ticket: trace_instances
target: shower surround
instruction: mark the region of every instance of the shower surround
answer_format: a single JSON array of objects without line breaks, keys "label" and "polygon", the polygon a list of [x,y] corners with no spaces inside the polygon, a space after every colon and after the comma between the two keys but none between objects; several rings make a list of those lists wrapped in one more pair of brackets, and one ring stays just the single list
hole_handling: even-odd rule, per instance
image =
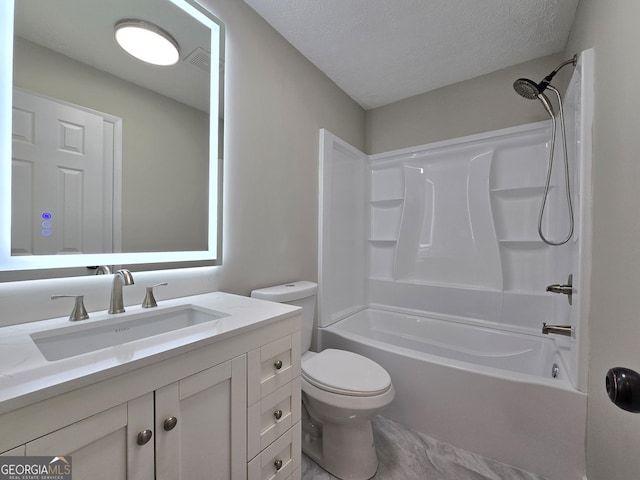
[{"label": "shower surround", "polygon": [[[564,100],[575,231],[569,242],[561,246],[549,246],[538,237],[538,215],[544,190],[552,124],[547,121],[371,156],[365,155],[325,131],[321,132],[320,271],[319,320],[321,346],[351,349],[369,355],[391,372],[398,396],[387,412],[391,418],[442,440],[550,478],[579,480],[584,472],[584,426],[586,411],[586,325],[589,284],[592,86],[593,51],[581,53]],[[503,356],[504,348],[496,349],[473,331],[492,329],[496,338],[530,336],[553,345],[555,364],[543,368],[537,377],[525,373],[518,377],[502,368],[481,369],[467,358]],[[550,240],[565,239],[569,226],[561,158],[556,160],[541,229]],[[363,315],[371,307],[389,312],[386,323],[360,321],[361,333],[350,316]],[[433,318],[465,328],[447,329],[456,334],[435,340],[427,327]],[[452,385],[451,391],[470,400],[456,403],[467,410],[458,414],[449,408],[445,390],[453,378],[470,386]],[[572,336],[542,335],[542,323],[572,326]],[[573,280],[573,298],[545,291],[549,284],[566,284],[570,274]],[[482,435],[465,435],[465,424],[470,422],[495,440],[483,444]],[[497,391],[481,387],[494,384],[489,377],[508,381]],[[559,397],[572,416],[553,408]],[[445,356],[431,353],[435,342],[441,351],[458,352]],[[384,330],[396,334],[386,349]],[[399,315],[423,328],[409,328]],[[504,402],[502,419],[494,404]],[[536,401],[523,402],[521,390]],[[464,369],[473,376],[456,374]]]}]

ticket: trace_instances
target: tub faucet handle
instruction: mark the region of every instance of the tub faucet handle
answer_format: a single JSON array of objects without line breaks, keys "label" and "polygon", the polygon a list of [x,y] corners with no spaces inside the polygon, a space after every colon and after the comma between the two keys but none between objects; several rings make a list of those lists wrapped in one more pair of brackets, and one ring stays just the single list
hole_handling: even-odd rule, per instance
[{"label": "tub faucet handle", "polygon": [[573,286],[572,283],[572,274],[570,274],[566,284],[554,284],[546,286],[546,291],[548,292],[567,295],[569,304],[572,305]]},{"label": "tub faucet handle", "polygon": [[69,317],[69,321],[76,321],[90,318],[85,308],[83,301],[84,295],[52,295],[50,300],[55,300],[61,298],[75,298],[75,302],[74,307]]}]

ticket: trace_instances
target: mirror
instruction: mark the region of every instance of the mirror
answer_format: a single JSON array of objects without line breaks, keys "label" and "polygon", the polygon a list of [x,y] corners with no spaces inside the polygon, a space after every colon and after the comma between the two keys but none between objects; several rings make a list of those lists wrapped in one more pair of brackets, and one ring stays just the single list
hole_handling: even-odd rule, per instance
[{"label": "mirror", "polygon": [[[223,27],[219,20],[191,0],[58,0],[51,2],[20,0],[14,6],[5,1],[0,9],[2,43],[0,111],[0,271],[14,271],[110,265],[206,261],[215,265],[220,257],[220,225],[222,118],[222,79]],[[168,32],[180,48],[180,59],[175,66],[159,66],[143,63],[122,50],[114,39],[114,25],[124,19],[142,19]]]}]

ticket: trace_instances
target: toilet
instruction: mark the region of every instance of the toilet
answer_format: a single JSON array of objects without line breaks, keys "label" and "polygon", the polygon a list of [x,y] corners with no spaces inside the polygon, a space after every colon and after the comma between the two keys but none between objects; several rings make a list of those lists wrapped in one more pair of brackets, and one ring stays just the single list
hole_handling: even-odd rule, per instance
[{"label": "toilet", "polygon": [[362,480],[371,478],[376,472],[378,463],[370,420],[393,400],[395,393],[389,374],[380,365],[365,357],[345,350],[328,349],[317,353],[309,351],[313,330],[317,288],[317,284],[305,281],[291,283],[255,290],[250,295],[255,298],[294,305],[302,307],[302,449],[304,453],[333,475],[341,479]]}]

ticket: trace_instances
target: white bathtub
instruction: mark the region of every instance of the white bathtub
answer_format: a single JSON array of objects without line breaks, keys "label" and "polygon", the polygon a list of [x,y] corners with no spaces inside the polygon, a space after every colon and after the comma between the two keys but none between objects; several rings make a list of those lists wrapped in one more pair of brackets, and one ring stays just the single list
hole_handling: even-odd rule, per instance
[{"label": "white bathtub", "polygon": [[[368,308],[320,330],[322,348],[340,348],[365,355],[382,365],[390,374],[396,391],[396,399],[382,414],[425,434],[467,450],[554,480],[582,480],[585,472],[585,441],[586,395],[574,389],[568,379],[554,341],[550,338],[508,331],[439,318]],[[555,364],[557,373],[556,379],[552,375]]]}]

